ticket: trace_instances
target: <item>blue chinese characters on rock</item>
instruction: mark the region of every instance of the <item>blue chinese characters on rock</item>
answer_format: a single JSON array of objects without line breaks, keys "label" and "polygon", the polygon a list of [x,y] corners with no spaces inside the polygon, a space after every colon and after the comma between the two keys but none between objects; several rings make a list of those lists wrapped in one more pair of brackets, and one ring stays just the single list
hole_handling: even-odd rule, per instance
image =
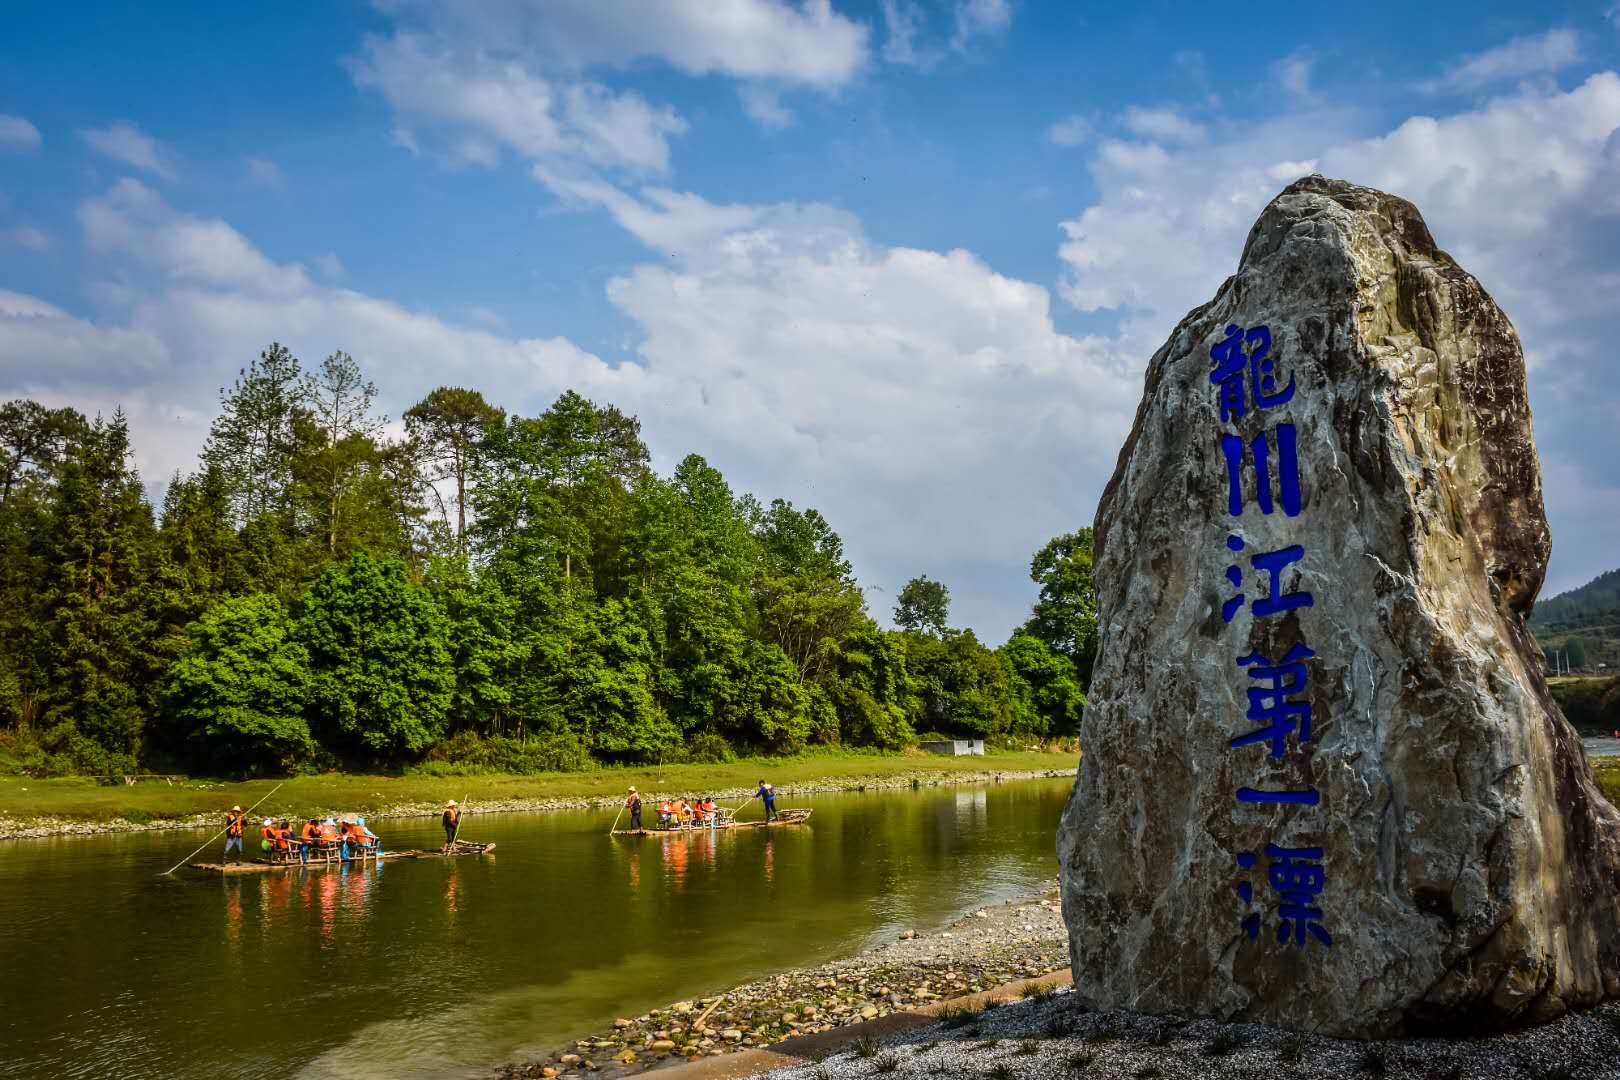
[{"label": "blue chinese characters on rock", "polygon": [[[1283,520],[1298,517],[1304,509],[1297,424],[1279,412],[1297,396],[1299,386],[1291,370],[1284,379],[1270,327],[1230,325],[1209,351],[1222,429],[1218,437],[1227,488],[1227,510],[1234,522],[1225,543],[1234,560],[1224,575],[1233,592],[1221,603],[1222,625],[1229,625],[1245,610],[1256,621],[1315,606],[1313,593],[1285,584],[1285,574],[1296,578],[1308,552],[1299,543],[1252,554],[1237,525],[1251,508],[1267,518],[1281,508]],[[1234,887],[1242,906],[1238,929],[1249,941],[1260,941],[1262,926],[1274,926],[1275,945],[1300,949],[1333,946],[1319,901],[1327,882],[1325,849],[1320,846],[1291,847],[1269,841],[1235,855],[1238,870],[1246,874],[1262,867],[1264,884],[1258,892],[1247,876]],[[1313,740],[1310,663],[1317,654],[1302,640],[1296,640],[1279,656],[1252,647],[1235,659],[1237,676],[1246,680],[1248,730],[1237,730],[1227,742],[1237,768],[1288,759]],[[1321,794],[1314,786],[1279,790],[1243,786],[1234,791],[1236,810],[1302,812],[1321,804]],[[1247,420],[1249,433],[1225,430]]]}]

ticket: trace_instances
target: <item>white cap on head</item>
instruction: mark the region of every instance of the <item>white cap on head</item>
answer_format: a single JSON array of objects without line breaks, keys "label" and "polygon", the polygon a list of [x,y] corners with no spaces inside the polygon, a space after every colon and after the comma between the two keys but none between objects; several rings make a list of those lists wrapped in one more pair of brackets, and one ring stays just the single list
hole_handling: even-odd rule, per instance
[{"label": "white cap on head", "polygon": [[268,818],[263,821],[264,825],[268,826],[273,824],[273,820]]}]

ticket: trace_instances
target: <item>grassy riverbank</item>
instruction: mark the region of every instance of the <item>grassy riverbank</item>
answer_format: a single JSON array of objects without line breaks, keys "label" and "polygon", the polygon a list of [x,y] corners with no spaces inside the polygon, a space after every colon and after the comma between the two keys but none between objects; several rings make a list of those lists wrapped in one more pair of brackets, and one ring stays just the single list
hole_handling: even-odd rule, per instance
[{"label": "grassy riverbank", "polygon": [[891,755],[857,754],[748,759],[728,763],[610,768],[574,773],[442,777],[333,774],[241,782],[189,779],[182,782],[147,781],[131,786],[104,786],[83,778],[48,779],[0,778],[0,837],[40,832],[74,832],[89,829],[192,824],[218,815],[233,804],[249,807],[282,782],[280,790],[260,808],[260,813],[291,817],[350,810],[378,817],[424,812],[450,798],[468,802],[472,809],[548,809],[617,801],[631,784],[650,797],[659,793],[716,794],[750,789],[761,776],[770,778],[785,801],[797,790],[835,790],[865,786],[902,786],[914,779],[920,783],[950,782],[985,773],[1030,774],[1074,769],[1072,753],[1018,752],[956,759],[911,752]]}]

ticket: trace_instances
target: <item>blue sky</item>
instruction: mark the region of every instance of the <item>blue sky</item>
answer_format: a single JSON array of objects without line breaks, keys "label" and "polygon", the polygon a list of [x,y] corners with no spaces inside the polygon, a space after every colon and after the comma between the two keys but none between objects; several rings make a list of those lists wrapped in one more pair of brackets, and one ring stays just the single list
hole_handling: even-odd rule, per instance
[{"label": "blue sky", "polygon": [[956,620],[999,642],[1028,608],[1027,558],[1050,535],[1088,523],[1140,391],[1141,368],[1175,321],[1233,270],[1246,229],[1271,194],[1312,168],[1391,190],[1417,201],[1441,242],[1496,294],[1525,337],[1555,545],[1550,592],[1620,564],[1620,398],[1612,379],[1620,277],[1620,15],[1595,4],[1111,5],[973,1],[561,0],[444,5],[392,0],[305,8],[12,4],[0,15],[0,394],[130,412],[144,474],[155,483],[195,460],[221,385],[274,337],[308,361],[344,347],[369,368],[392,416],[440,382],[477,386],[506,408],[536,413],[567,386],[637,412],[661,466],[696,449],[742,489],[820,507],[843,533],[880,616],[908,576],[925,572],[953,586]]}]

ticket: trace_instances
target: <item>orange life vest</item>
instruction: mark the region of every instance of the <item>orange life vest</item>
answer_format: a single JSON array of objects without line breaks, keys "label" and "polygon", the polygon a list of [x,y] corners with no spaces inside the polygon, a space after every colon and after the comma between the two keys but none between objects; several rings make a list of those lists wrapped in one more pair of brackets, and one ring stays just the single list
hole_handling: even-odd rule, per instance
[{"label": "orange life vest", "polygon": [[312,823],[307,823],[302,827],[301,836],[305,841],[312,841],[318,838],[319,834],[318,827]]},{"label": "orange life vest", "polygon": [[289,849],[293,834],[290,828],[277,828],[275,838],[275,845],[277,849],[285,851]]},{"label": "orange life vest", "polygon": [[243,834],[243,815],[231,812],[228,816],[227,835],[231,837],[235,837],[240,838]]},{"label": "orange life vest", "polygon": [[276,829],[272,826],[261,826],[261,834],[264,839],[269,840],[275,839]]},{"label": "orange life vest", "polygon": [[322,825],[319,833],[321,840],[330,842],[338,839],[338,833],[334,827],[326,825]]}]

